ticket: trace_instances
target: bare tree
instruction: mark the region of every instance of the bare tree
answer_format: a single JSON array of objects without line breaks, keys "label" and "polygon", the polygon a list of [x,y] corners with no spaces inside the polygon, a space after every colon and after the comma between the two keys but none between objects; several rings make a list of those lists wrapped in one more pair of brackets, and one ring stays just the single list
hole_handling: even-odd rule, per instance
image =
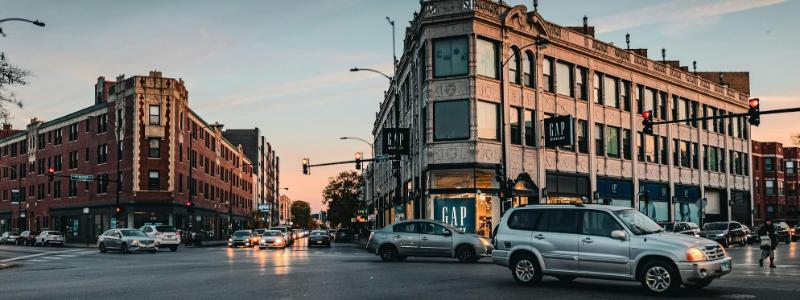
[{"label": "bare tree", "polygon": [[21,101],[17,99],[14,93],[9,91],[9,87],[28,84],[25,78],[29,75],[28,71],[21,68],[8,62],[5,57],[4,54],[0,53],[0,123],[4,124],[9,122],[10,116],[7,105],[14,105],[21,108],[23,105]]}]

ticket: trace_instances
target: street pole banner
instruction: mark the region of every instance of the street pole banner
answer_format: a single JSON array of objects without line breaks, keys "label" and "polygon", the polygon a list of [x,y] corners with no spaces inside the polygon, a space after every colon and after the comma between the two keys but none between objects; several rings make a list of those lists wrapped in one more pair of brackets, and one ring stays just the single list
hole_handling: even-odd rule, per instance
[{"label": "street pole banner", "polygon": [[389,155],[409,155],[409,138],[410,132],[408,128],[384,128],[382,131],[382,154]]},{"label": "street pole banner", "polygon": [[445,199],[434,199],[434,219],[451,225],[462,230],[467,233],[475,233],[476,229],[475,225],[476,219],[476,206],[474,198],[449,198]]},{"label": "street pole banner", "polygon": [[544,121],[545,141],[545,147],[569,146],[574,144],[574,117],[570,115],[566,116],[557,116],[545,119]]}]

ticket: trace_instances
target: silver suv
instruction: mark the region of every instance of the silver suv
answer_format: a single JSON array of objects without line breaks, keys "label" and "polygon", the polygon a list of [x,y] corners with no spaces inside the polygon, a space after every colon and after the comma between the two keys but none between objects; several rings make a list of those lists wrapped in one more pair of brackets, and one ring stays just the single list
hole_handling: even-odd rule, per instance
[{"label": "silver suv", "polygon": [[666,294],[676,291],[682,284],[692,288],[702,288],[710,284],[713,280],[731,272],[732,264],[731,259],[719,243],[706,239],[666,232],[650,218],[635,209],[602,205],[543,205],[515,208],[506,212],[496,230],[494,240],[496,250],[491,254],[495,263],[509,267],[516,282],[526,285],[533,285],[539,282],[543,275],[550,275],[567,282],[580,277],[637,281],[652,294]]},{"label": "silver suv", "polygon": [[456,257],[460,262],[475,262],[483,256],[490,255],[493,249],[488,239],[472,234],[468,234],[450,225],[441,222],[428,220],[409,220],[389,225],[382,229],[374,231],[370,234],[367,244],[368,251],[380,256],[382,260],[388,262],[401,261],[410,256]]}]

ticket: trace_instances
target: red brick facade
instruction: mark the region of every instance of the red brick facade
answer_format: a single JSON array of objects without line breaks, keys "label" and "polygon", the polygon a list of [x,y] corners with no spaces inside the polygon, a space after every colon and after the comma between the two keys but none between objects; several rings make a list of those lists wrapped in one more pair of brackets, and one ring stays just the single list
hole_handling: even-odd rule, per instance
[{"label": "red brick facade", "polygon": [[783,147],[782,143],[772,142],[761,142],[753,141],[752,151],[753,169],[754,207],[756,224],[768,218],[788,221],[793,224],[798,222],[798,208],[800,204],[800,197],[798,193],[800,174],[800,150],[796,147]]},{"label": "red brick facade", "polygon": [[[151,72],[149,76],[119,77],[115,83],[100,77],[96,86],[95,105],[48,122],[33,119],[25,131],[12,133],[0,138],[0,214],[0,231],[16,229],[51,229],[65,231],[69,240],[92,240],[111,226],[116,205],[117,167],[122,181],[118,202],[122,210],[119,224],[125,227],[138,227],[146,223],[157,222],[173,224],[180,228],[186,228],[188,217],[190,157],[195,157],[192,176],[195,183],[194,213],[199,219],[194,222],[208,238],[219,238],[227,234],[229,203],[236,228],[249,220],[255,207],[253,164],[245,156],[240,145],[233,145],[222,137],[221,128],[212,127],[188,108],[188,93],[182,80],[162,77],[160,72]],[[21,204],[12,203],[12,190],[18,188],[20,181],[16,171],[22,169],[24,196]],[[94,175],[93,182],[71,182],[68,176],[75,174]],[[121,138],[121,158],[118,162],[117,130]],[[57,175],[52,182],[48,180],[47,172],[52,167]],[[191,148],[189,140],[192,132],[194,137]],[[118,117],[122,120],[119,127],[115,125]]]}]

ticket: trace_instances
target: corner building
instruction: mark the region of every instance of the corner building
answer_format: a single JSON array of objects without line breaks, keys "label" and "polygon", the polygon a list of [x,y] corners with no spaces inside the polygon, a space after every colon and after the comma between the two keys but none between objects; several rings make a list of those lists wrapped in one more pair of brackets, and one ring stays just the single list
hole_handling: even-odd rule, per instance
[{"label": "corner building", "polygon": [[[47,122],[33,119],[24,131],[14,132],[0,140],[0,165],[4,166],[0,180],[0,219],[7,229],[30,230],[50,229],[65,232],[68,242],[93,242],[96,237],[115,223],[116,193],[119,188],[120,226],[137,228],[147,223],[171,224],[186,231],[191,221],[195,232],[202,232],[204,239],[221,239],[228,234],[228,220],[232,220],[233,229],[247,226],[255,206],[257,174],[241,145],[234,145],[222,136],[222,128],[212,126],[189,108],[189,95],[182,80],[162,77],[161,72],[153,71],[147,76],[119,77],[113,82],[100,77],[95,86],[94,105]],[[95,176],[93,181],[72,181],[69,176],[79,174]],[[193,220],[188,220],[188,201],[195,203]],[[22,197],[19,203],[10,200],[19,188]],[[51,183],[46,173],[52,167],[57,175]],[[190,200],[190,185],[194,194]]]},{"label": "corner building", "polygon": [[[641,111],[652,110],[657,121],[747,112],[750,75],[746,72],[690,72],[677,61],[655,61],[647,58],[647,49],[622,49],[594,38],[593,26],[563,27],[546,21],[538,12],[485,0],[464,1],[433,0],[421,2],[421,9],[406,28],[403,53],[373,126],[376,149],[381,149],[383,128],[399,127],[410,128],[410,154],[403,157],[399,176],[390,162],[374,162],[368,169],[367,199],[378,216],[378,226],[402,219],[420,218],[441,220],[478,234],[488,235],[508,207],[532,204],[588,202],[636,207],[657,221],[686,220],[698,223],[732,219],[751,224],[749,127],[745,117],[654,126],[654,136],[641,134]],[[554,148],[544,147],[543,121],[554,116],[574,117],[573,145]],[[513,194],[501,200],[499,179],[513,180]],[[544,48],[533,45],[537,39],[549,42]],[[649,202],[638,199],[641,191],[647,191]]]}]

